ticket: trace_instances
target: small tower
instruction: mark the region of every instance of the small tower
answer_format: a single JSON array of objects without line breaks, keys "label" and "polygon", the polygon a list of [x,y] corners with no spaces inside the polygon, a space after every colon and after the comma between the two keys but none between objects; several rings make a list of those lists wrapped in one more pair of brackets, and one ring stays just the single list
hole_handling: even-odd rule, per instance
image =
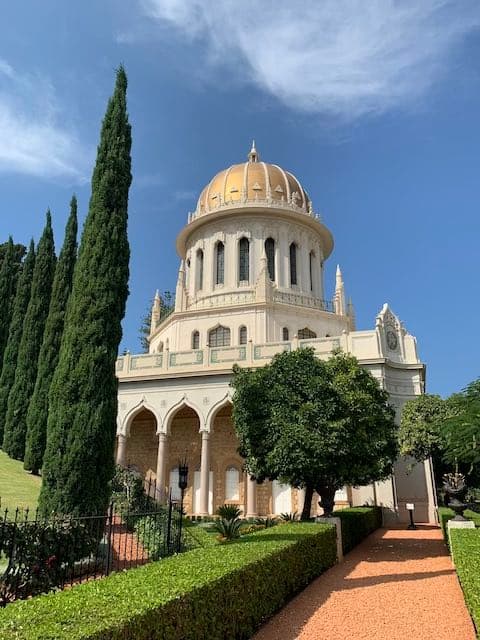
[{"label": "small tower", "polygon": [[342,274],[339,265],[337,265],[336,276],[336,283],[334,299],[334,303],[335,313],[339,315],[346,315],[346,305],[344,285]]},{"label": "small tower", "polygon": [[260,159],[257,151],[255,145],[255,140],[253,140],[251,149],[248,155],[248,161],[254,163],[259,162]]},{"label": "small tower", "polygon": [[157,289],[155,294],[151,313],[151,317],[150,334],[154,334],[153,333],[160,322],[161,314],[161,308],[162,304],[158,289]]},{"label": "small tower", "polygon": [[177,312],[185,310],[186,306],[185,275],[185,264],[182,258],[181,262],[177,280],[175,300],[175,311]]}]

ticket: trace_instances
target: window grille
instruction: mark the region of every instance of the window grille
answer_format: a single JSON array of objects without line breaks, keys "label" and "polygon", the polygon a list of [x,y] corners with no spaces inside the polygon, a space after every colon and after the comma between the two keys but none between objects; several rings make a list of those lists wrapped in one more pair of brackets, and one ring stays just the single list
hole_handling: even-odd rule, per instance
[{"label": "window grille", "polygon": [[216,246],[216,284],[224,284],[224,260],[225,258],[224,245],[222,242],[218,242]]},{"label": "window grille", "polygon": [[244,282],[249,280],[249,241],[246,237],[242,237],[239,243],[239,280]]},{"label": "window grille", "polygon": [[230,329],[226,327],[220,326],[209,332],[209,346],[212,347],[230,346]]},{"label": "window grille", "polygon": [[308,328],[303,328],[298,331],[298,338],[301,339],[309,339],[316,338],[317,334]]},{"label": "window grille", "polygon": [[297,285],[297,248],[294,242],[290,246],[290,279],[291,285]]},{"label": "window grille", "polygon": [[267,238],[265,242],[265,249],[267,260],[267,264],[268,272],[270,280],[275,281],[275,241],[271,238]]},{"label": "window grille", "polygon": [[242,345],[247,344],[247,330],[246,326],[241,326],[239,330],[239,344]]},{"label": "window grille", "polygon": [[200,343],[200,335],[198,331],[194,331],[192,334],[192,349],[197,350],[195,349],[199,349]]},{"label": "window grille", "polygon": [[199,249],[197,252],[197,266],[196,281],[197,279],[196,285],[196,289],[199,290],[203,289],[203,275],[204,261],[204,257],[203,250]]}]

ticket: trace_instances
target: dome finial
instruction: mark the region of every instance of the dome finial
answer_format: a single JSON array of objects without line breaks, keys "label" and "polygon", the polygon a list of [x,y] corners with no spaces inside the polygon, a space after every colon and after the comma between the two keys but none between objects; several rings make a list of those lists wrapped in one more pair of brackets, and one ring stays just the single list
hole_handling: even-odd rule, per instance
[{"label": "dome finial", "polygon": [[259,160],[259,156],[255,146],[255,140],[252,140],[252,146],[250,151],[248,155],[248,158],[249,162],[258,162]]}]

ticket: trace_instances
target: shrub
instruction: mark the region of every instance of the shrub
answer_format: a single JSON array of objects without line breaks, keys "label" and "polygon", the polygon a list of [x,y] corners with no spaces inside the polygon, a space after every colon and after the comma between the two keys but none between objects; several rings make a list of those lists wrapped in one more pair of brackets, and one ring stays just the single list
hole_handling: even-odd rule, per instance
[{"label": "shrub", "polygon": [[214,523],[213,527],[219,534],[221,539],[228,540],[234,540],[240,536],[240,530],[242,526],[243,522],[240,518],[229,519],[221,518]]},{"label": "shrub", "polygon": [[[454,511],[447,507],[438,507],[437,511],[444,538],[448,544],[447,524],[448,520],[452,519],[455,515]],[[480,514],[468,509],[464,513],[464,517],[470,519],[474,522],[476,527],[480,527]]]},{"label": "shrub", "polygon": [[262,525],[264,528],[268,528],[276,526],[279,523],[277,518],[273,517],[258,517],[254,519],[254,524],[258,525]]},{"label": "shrub", "polygon": [[343,552],[347,553],[363,540],[367,536],[378,528],[382,526],[382,514],[381,507],[354,507],[343,509],[333,512],[333,516],[340,518],[342,530],[342,542]]},{"label": "shrub", "polygon": [[228,505],[224,504],[224,505],[218,508],[216,512],[218,516],[226,520],[233,520],[240,517],[243,511],[236,505]]},{"label": "shrub", "polygon": [[452,556],[461,585],[463,589],[465,600],[476,627],[477,631],[480,630],[480,531],[477,529],[452,529],[450,532],[451,548]]},{"label": "shrub", "polygon": [[295,512],[291,512],[289,513],[285,512],[280,514],[280,520],[284,522],[298,521],[298,514],[295,510]]},{"label": "shrub", "polygon": [[296,523],[246,536],[229,545],[199,549],[121,573],[116,573],[105,579],[86,583],[66,591],[12,604],[0,613],[0,638],[7,640],[44,640],[49,637],[58,640],[89,640],[123,639],[192,640],[200,638],[248,640],[260,624],[282,606],[285,601],[336,562],[335,530],[332,526],[307,523]]}]

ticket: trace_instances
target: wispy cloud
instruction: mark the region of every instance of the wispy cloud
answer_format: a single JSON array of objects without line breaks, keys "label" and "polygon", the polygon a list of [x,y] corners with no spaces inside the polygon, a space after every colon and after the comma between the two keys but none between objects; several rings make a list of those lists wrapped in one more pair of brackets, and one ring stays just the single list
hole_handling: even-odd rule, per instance
[{"label": "wispy cloud", "polygon": [[448,69],[453,47],[470,32],[480,26],[480,3],[476,0],[401,0],[317,0],[262,2],[255,0],[213,2],[209,0],[140,0],[144,14],[161,25],[172,25],[191,40],[199,40],[207,45],[209,65],[230,65],[231,72],[258,85],[294,109],[317,113],[329,114],[349,120],[371,113],[377,113],[408,104],[422,96]]},{"label": "wispy cloud", "polygon": [[49,178],[67,177],[76,182],[83,182],[88,159],[87,153],[74,132],[62,123],[62,117],[53,87],[48,80],[38,75],[20,74],[5,60],[0,59],[0,173],[19,173]]}]

